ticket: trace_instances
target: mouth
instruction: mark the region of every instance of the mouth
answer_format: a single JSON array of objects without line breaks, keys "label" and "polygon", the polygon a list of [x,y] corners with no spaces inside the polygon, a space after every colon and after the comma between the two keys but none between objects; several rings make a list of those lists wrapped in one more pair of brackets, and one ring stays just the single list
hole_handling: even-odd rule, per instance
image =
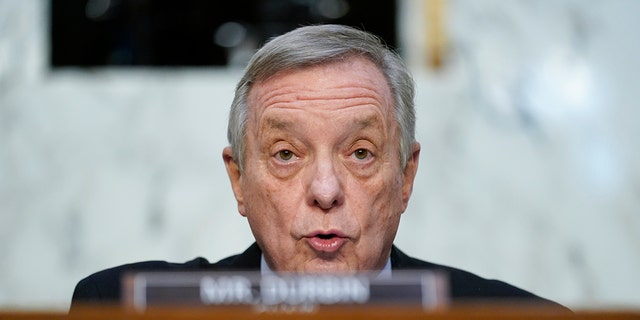
[{"label": "mouth", "polygon": [[309,235],[305,237],[307,241],[311,248],[318,252],[327,253],[332,253],[336,252],[343,246],[347,239],[347,237],[339,232],[329,231],[331,232],[316,232]]}]

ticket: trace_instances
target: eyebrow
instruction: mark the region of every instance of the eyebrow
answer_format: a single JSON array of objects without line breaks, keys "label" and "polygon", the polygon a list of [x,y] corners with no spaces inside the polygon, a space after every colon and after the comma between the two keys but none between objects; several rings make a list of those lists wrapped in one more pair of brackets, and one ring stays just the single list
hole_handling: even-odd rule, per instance
[{"label": "eyebrow", "polygon": [[373,125],[379,124],[378,118],[374,116],[368,116],[368,117],[356,120],[355,125],[359,127],[359,129],[364,129],[368,127],[375,126]]},{"label": "eyebrow", "polygon": [[293,122],[275,118],[270,118],[268,119],[267,120],[266,127],[270,129],[275,129],[284,130],[293,125]]}]

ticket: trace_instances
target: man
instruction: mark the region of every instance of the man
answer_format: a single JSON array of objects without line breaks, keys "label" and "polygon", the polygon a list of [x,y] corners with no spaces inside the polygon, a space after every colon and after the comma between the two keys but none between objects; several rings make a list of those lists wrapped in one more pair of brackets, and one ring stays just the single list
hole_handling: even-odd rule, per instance
[{"label": "man", "polygon": [[230,146],[224,149],[223,157],[240,214],[246,218],[257,242],[243,253],[212,264],[202,258],[179,264],[155,261],[122,266],[99,272],[79,282],[73,296],[73,306],[86,302],[114,302],[120,298],[120,275],[129,270],[259,270],[263,272],[343,272],[378,271],[385,274],[404,269],[443,270],[449,274],[451,285],[450,291],[454,301],[495,298],[553,304],[530,293],[499,281],[483,279],[467,272],[411,258],[393,246],[401,215],[407,207],[418,165],[420,146],[414,139],[414,83],[402,61],[371,34],[344,26],[323,25],[303,27],[271,40],[255,54],[237,87],[230,114],[228,133]]}]

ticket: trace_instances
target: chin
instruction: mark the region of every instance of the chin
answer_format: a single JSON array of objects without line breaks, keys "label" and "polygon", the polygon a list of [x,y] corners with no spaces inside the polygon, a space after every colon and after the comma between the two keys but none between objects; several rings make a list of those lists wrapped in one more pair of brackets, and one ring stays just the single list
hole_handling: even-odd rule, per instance
[{"label": "chin", "polygon": [[330,273],[351,274],[359,271],[353,268],[352,268],[347,264],[341,261],[330,261],[322,260],[320,261],[313,261],[306,264],[301,269],[301,273]]}]

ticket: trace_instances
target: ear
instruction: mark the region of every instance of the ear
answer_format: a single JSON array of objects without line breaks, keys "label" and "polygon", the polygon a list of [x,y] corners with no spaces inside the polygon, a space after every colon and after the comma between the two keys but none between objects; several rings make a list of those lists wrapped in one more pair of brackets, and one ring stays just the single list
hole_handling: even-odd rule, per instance
[{"label": "ear", "polygon": [[407,160],[406,166],[405,166],[403,174],[402,201],[403,199],[403,213],[406,209],[412,192],[415,176],[416,177],[418,167],[420,151],[421,147],[417,141],[412,144],[412,151],[411,155]]},{"label": "ear", "polygon": [[242,216],[246,216],[243,197],[242,184],[242,178],[240,170],[239,165],[233,157],[233,152],[231,147],[225,147],[222,154],[225,165],[231,184],[232,189],[237,202],[238,211]]}]

